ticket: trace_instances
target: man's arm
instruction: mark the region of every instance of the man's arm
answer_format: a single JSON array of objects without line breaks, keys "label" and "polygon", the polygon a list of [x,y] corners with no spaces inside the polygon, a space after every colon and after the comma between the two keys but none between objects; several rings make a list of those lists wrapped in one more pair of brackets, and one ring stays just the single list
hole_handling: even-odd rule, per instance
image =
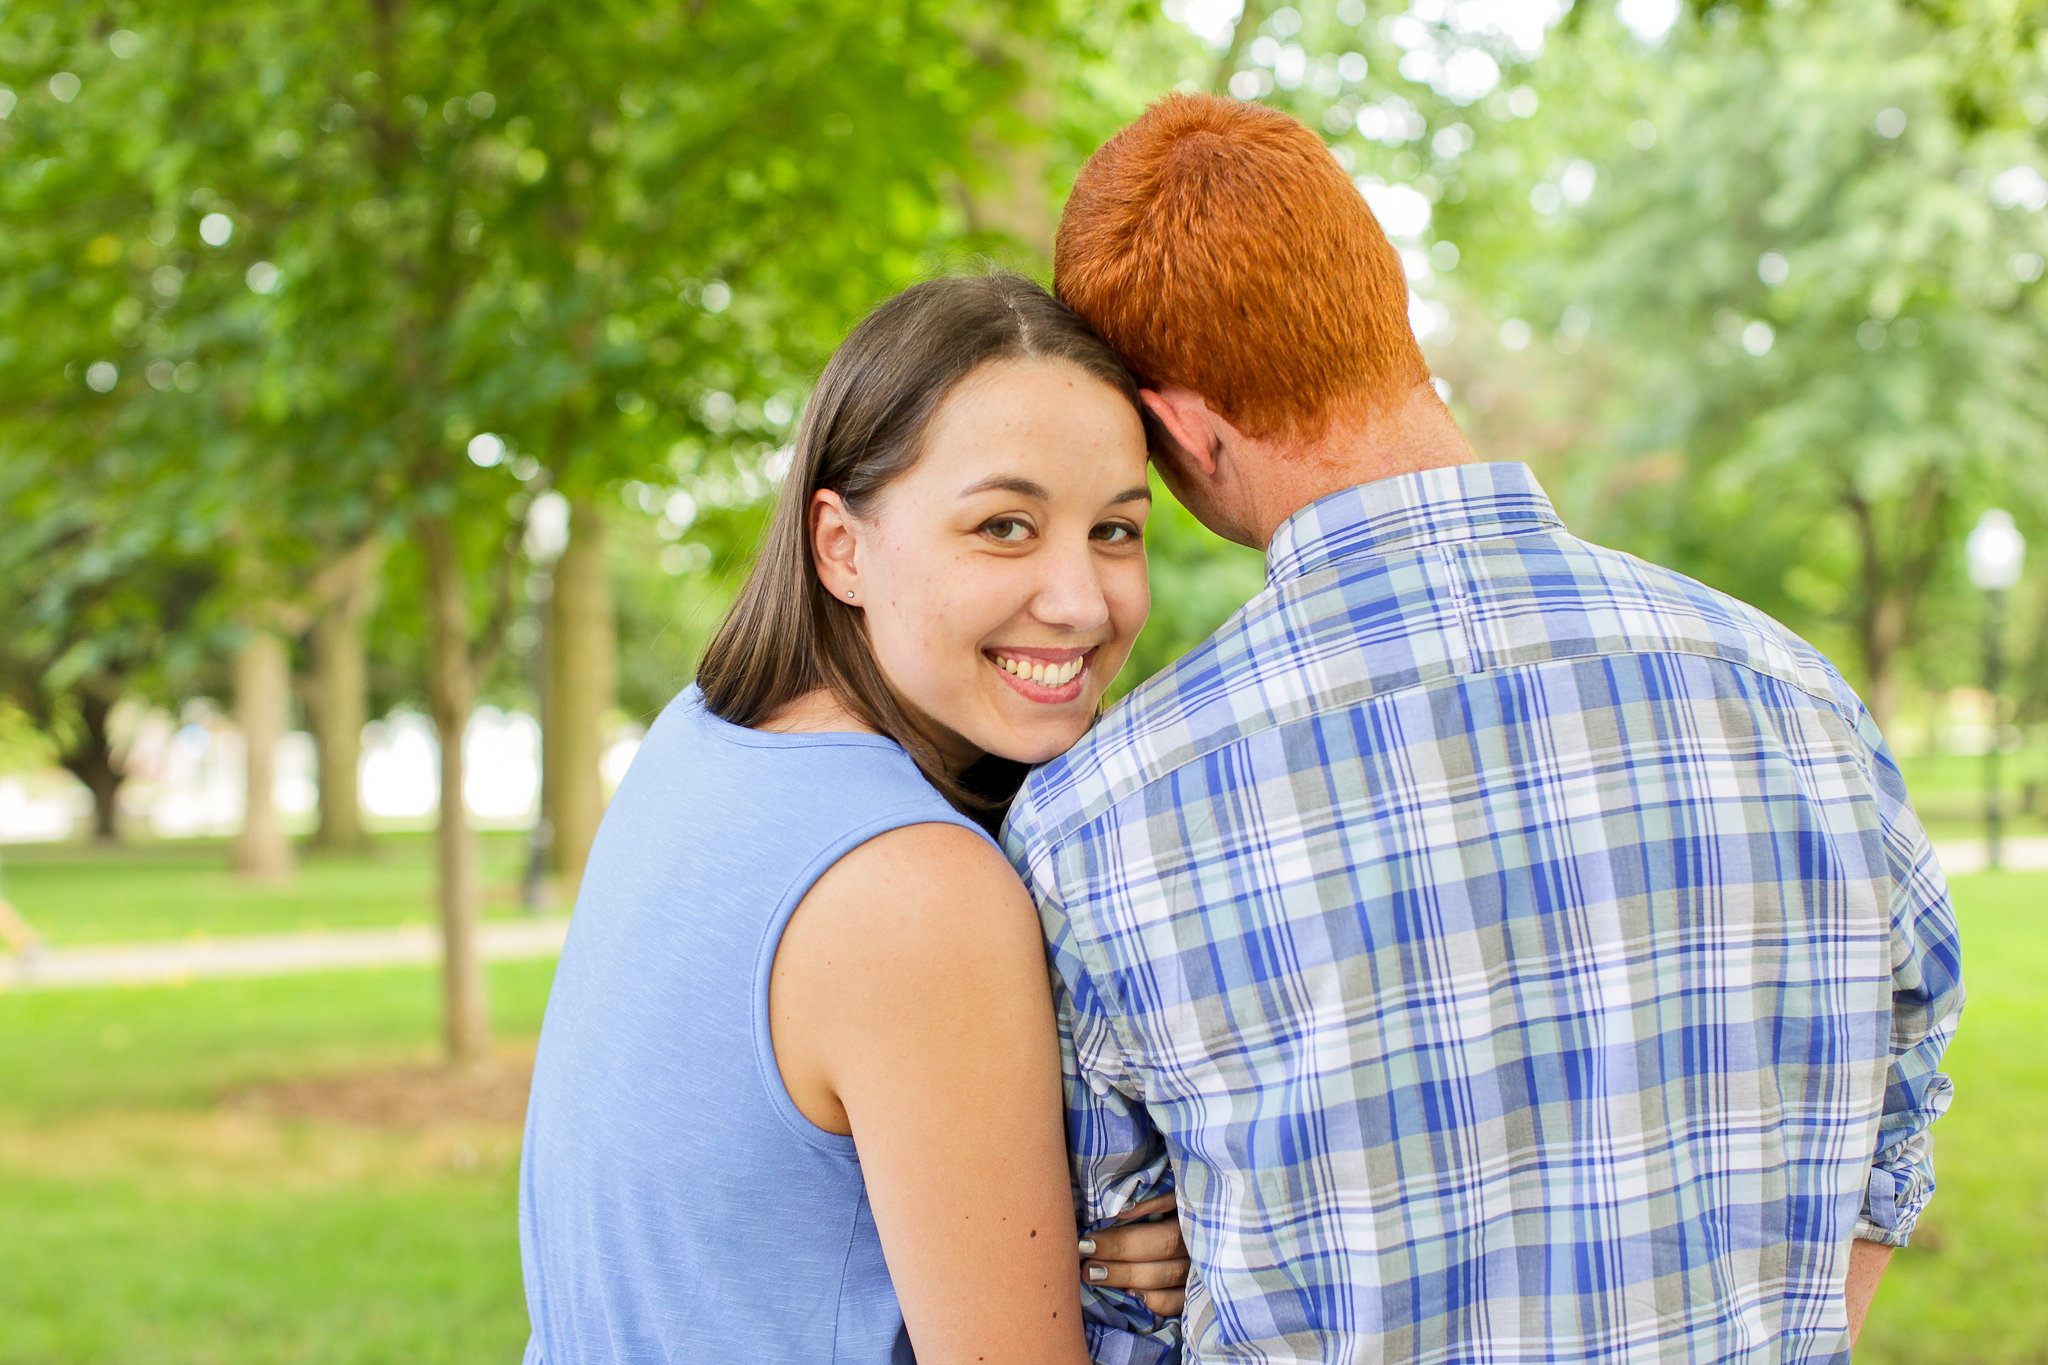
[{"label": "man's arm", "polygon": [[[1142,1202],[1175,1188],[1164,1145],[1123,1065],[1123,1057],[1089,975],[1073,956],[1071,929],[1061,915],[1046,917],[1041,899],[1041,924],[1059,930],[1050,944],[1055,1011],[1060,1035],[1069,1151],[1076,1216],[1084,1236],[1107,1228]],[[1092,1356],[1099,1365],[1151,1365],[1178,1359],[1178,1321],[1155,1314],[1138,1293],[1088,1284],[1083,1289],[1083,1323]]]},{"label": "man's arm", "polygon": [[[1163,1141],[1145,1109],[1106,1007],[1083,960],[1069,911],[1050,873],[1031,858],[1028,803],[1020,802],[1004,832],[1004,849],[1032,895],[1046,937],[1061,1054],[1074,1208],[1083,1236],[1107,1228],[1140,1203],[1175,1188]],[[1179,1322],[1154,1313],[1139,1294],[1102,1285],[1083,1285],[1083,1324],[1091,1354],[1098,1365],[1159,1365],[1179,1359]]]},{"label": "man's arm", "polygon": [[1904,1246],[1935,1188],[1931,1127],[1948,1108],[1952,1093],[1951,1079],[1939,1068],[1959,1021],[1965,996],[1961,972],[1959,932],[1946,882],[1930,843],[1911,806],[1895,762],[1866,716],[1865,738],[1872,745],[1873,777],[1892,877],[1891,926],[1892,1008],[1890,1058],[1877,1143],[1856,1238],[1890,1247]]},{"label": "man's arm", "polygon": [[1876,1290],[1895,1248],[1880,1243],[1858,1239],[1853,1241],[1846,1283],[1846,1297],[1851,1345],[1856,1345]]},{"label": "man's arm", "polygon": [[1953,1086],[1939,1064],[1959,1022],[1964,1000],[1958,927],[1944,877],[1891,754],[1866,711],[1859,724],[1872,757],[1871,775],[1884,825],[1885,846],[1893,883],[1891,910],[1892,1022],[1889,1063],[1878,1140],[1844,1282],[1851,1346],[1858,1341],[1876,1291],[1895,1249],[1906,1244],[1935,1187],[1930,1128],[1949,1106]]}]

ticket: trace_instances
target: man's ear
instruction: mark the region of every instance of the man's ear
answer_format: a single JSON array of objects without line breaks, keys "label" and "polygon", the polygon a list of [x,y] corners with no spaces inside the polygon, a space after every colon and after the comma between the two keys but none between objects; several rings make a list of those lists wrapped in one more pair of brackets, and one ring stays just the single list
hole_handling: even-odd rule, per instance
[{"label": "man's ear", "polygon": [[861,587],[858,560],[858,543],[851,514],[836,491],[822,489],[815,492],[807,512],[814,565],[822,585],[834,598],[859,605]]},{"label": "man's ear", "polygon": [[1205,400],[1191,390],[1180,386],[1166,386],[1159,389],[1140,388],[1141,400],[1181,450],[1191,465],[1205,477],[1213,477],[1216,471],[1216,444],[1213,414]]}]

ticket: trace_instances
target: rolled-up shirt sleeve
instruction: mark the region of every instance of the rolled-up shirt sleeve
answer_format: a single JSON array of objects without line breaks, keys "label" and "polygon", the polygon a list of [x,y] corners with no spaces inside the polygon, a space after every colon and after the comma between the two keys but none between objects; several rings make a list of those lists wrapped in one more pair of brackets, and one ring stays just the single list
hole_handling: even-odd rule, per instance
[{"label": "rolled-up shirt sleeve", "polygon": [[1931,1128],[1949,1106],[1953,1084],[1940,1065],[1960,1019],[1965,997],[1961,971],[1959,931],[1947,884],[1928,838],[1910,804],[1898,769],[1866,716],[1864,732],[1873,745],[1873,776],[1884,821],[1886,846],[1893,883],[1891,918],[1892,1009],[1889,1068],[1877,1146],[1856,1231],[1857,1238],[1896,1247],[1906,1245],[1935,1188]]},{"label": "rolled-up shirt sleeve", "polygon": [[[1077,1226],[1083,1233],[1105,1227],[1133,1205],[1175,1188],[1164,1141],[1151,1121],[1104,1002],[1077,949],[1075,928],[1047,866],[1031,858],[1014,822],[1004,831],[1004,846],[1037,902],[1046,936],[1062,1058],[1068,1142]],[[1180,1322],[1153,1314],[1138,1296],[1125,1290],[1082,1285],[1083,1325],[1092,1359],[1099,1365],[1167,1365],[1180,1359]]]}]

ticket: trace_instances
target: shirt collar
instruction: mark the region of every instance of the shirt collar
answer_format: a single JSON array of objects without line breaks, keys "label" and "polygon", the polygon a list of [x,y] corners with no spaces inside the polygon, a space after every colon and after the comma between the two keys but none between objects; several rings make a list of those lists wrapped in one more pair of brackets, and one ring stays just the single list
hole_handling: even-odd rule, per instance
[{"label": "shirt collar", "polygon": [[1564,528],[1528,465],[1520,463],[1473,463],[1413,472],[1346,488],[1318,499],[1291,516],[1278,528],[1266,551],[1267,583],[1273,584],[1343,560],[1418,548],[1427,545]]}]

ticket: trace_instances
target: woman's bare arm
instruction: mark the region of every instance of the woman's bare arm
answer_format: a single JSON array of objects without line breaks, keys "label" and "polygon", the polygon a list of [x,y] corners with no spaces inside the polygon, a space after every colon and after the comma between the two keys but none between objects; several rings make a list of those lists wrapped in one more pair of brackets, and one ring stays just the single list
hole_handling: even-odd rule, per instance
[{"label": "woman's bare arm", "polygon": [[920,1365],[1085,1365],[1055,1027],[1039,923],[1027,894],[1000,855],[976,835],[955,826],[928,823],[886,833],[844,857],[804,898],[783,937],[774,968],[770,1007],[778,1064],[798,1108],[821,1127],[853,1135],[890,1272]]}]

